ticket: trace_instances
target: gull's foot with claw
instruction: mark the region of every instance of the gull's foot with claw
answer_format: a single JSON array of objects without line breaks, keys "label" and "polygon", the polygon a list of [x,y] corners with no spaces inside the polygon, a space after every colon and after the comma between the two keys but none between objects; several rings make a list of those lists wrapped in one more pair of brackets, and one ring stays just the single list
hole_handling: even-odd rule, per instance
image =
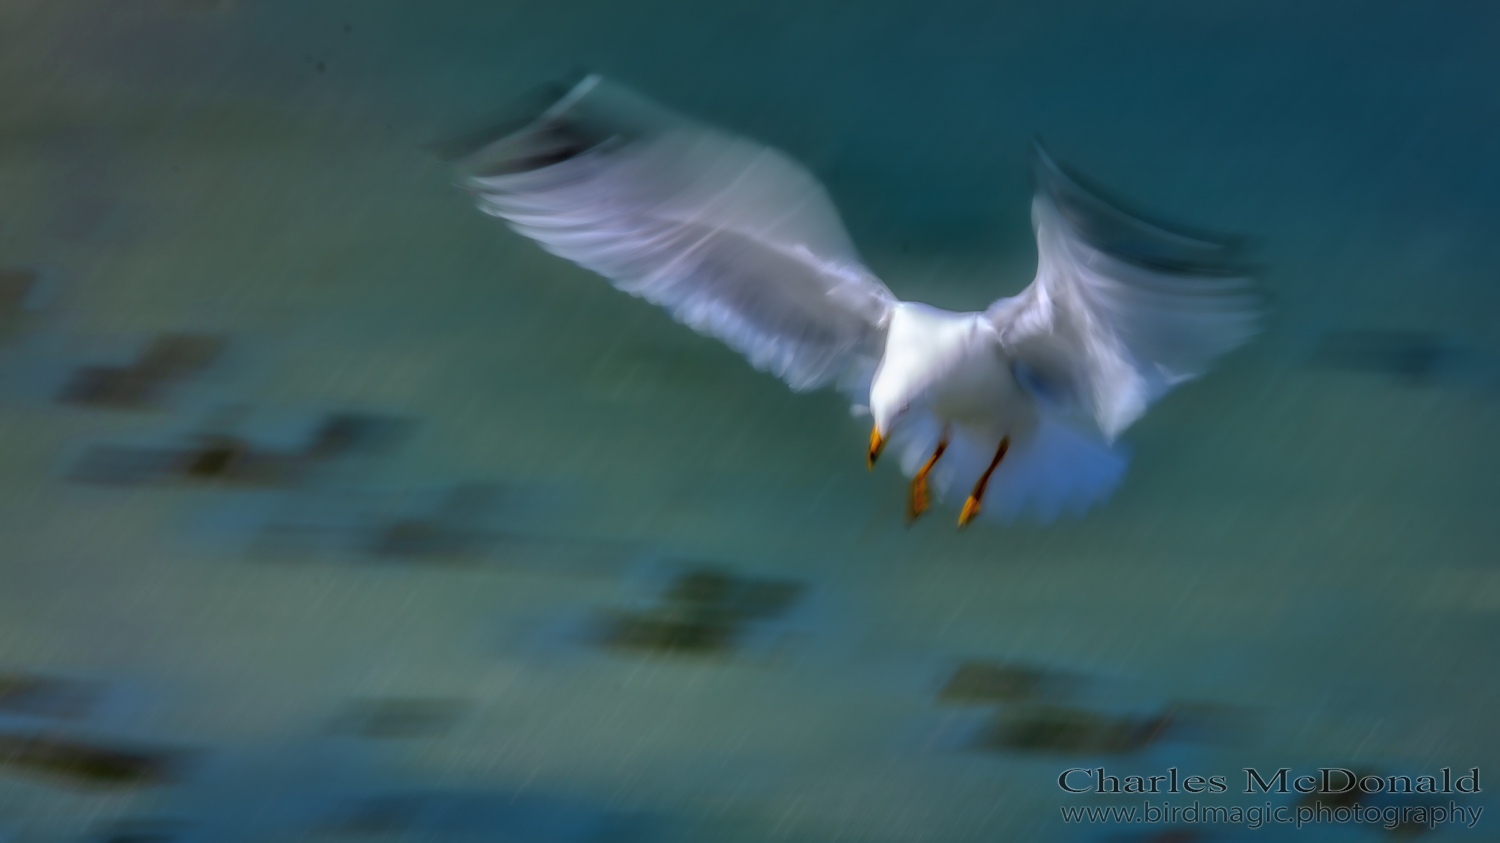
[{"label": "gull's foot with claw", "polygon": [[1007,435],[1001,438],[997,451],[989,466],[976,483],[973,490],[964,503],[958,521],[958,526],[963,529],[978,515],[983,497],[989,480],[992,474],[1007,453],[1011,438]]},{"label": "gull's foot with claw", "polygon": [[938,443],[932,455],[916,473],[913,477],[910,485],[906,518],[908,524],[914,522],[930,505],[927,478],[931,470],[947,448],[948,438],[946,433]]}]

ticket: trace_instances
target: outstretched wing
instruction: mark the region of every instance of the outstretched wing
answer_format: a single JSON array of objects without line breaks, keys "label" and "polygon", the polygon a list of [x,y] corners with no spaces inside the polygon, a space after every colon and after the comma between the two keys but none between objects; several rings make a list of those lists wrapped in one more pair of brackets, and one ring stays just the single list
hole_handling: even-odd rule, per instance
[{"label": "outstretched wing", "polygon": [[1016,363],[1018,379],[1044,402],[1088,417],[1111,440],[1145,412],[1146,408],[1175,385],[1203,373],[1214,357],[1243,343],[1255,332],[1259,302],[1229,246],[1156,226],[1109,205],[1067,176],[1039,146],[1034,167],[1037,185],[1032,211],[1040,262],[1034,282],[1019,295],[995,302],[985,313]]},{"label": "outstretched wing", "polygon": [[781,376],[797,391],[837,382],[866,381],[880,355],[892,293],[862,265],[825,191],[812,176],[780,152],[692,122],[596,76],[589,76],[521,129],[486,146],[463,162],[465,186],[476,194],[479,207],[552,252],[609,278],[617,288],[662,306],[693,329],[718,338],[747,357],[755,367]]}]

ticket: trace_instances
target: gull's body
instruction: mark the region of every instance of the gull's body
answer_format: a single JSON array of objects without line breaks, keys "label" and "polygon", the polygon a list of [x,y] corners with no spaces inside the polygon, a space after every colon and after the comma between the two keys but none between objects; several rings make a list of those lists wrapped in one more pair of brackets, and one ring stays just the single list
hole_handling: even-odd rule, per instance
[{"label": "gull's body", "polygon": [[1039,152],[1033,215],[1040,257],[1036,280],[1017,296],[1000,299],[983,312],[957,313],[899,299],[862,264],[825,191],[808,173],[778,151],[692,122],[591,75],[523,126],[468,156],[466,186],[477,194],[479,206],[551,251],[606,276],[620,289],[665,307],[693,329],[719,338],[799,391],[835,384],[872,416],[871,464],[889,440],[897,443],[912,483],[912,516],[926,508],[928,480],[941,497],[970,489],[960,523],[981,511],[1007,517],[1027,513],[1047,519],[1065,510],[1080,511],[1108,496],[1123,474],[1126,458],[1113,446],[1114,438],[1172,386],[1201,373],[1213,357],[1239,344],[1253,332],[1254,312],[1246,281],[1226,273],[1222,246],[1153,226],[1120,212],[1081,188]]},{"label": "gull's body", "polygon": [[[979,440],[997,442],[1006,435],[1024,439],[1037,426],[1038,408],[1015,377],[1012,363],[996,331],[982,313],[946,311],[920,303],[899,302],[891,310],[885,352],[871,385],[871,406],[896,408],[896,415],[907,401]],[[876,417],[884,436],[898,419]]]}]

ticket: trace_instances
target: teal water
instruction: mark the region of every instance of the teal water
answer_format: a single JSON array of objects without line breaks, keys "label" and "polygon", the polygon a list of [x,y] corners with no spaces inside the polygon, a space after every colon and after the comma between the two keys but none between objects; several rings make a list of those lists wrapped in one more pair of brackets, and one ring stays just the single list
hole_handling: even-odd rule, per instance
[{"label": "teal water", "polygon": [[[1496,322],[1500,17],[1479,5],[1231,3],[294,3],[277,0],[12,1],[0,9],[0,784],[0,840],[868,841],[1382,839],[1373,826],[1064,825],[1060,806],[1138,804],[1138,799],[1063,794],[1056,777],[1069,767],[1229,776],[1226,806],[1295,799],[1243,795],[1243,769],[1342,767],[1388,775],[1482,768],[1500,756],[1497,665],[1500,360]],[[1073,522],[955,530],[949,510],[904,527],[904,482],[892,464],[865,471],[865,427],[833,392],[796,396],[722,347],[478,215],[430,148],[530,89],[584,66],[687,112],[786,149],[825,181],[871,267],[902,297],[973,309],[1024,287],[1033,271],[1026,162],[1032,136],[1099,181],[1172,219],[1253,237],[1273,312],[1260,338],[1164,401],[1127,433],[1133,466],[1110,503]],[[1494,817],[1469,830],[1444,825],[1428,838],[1495,839]]]}]

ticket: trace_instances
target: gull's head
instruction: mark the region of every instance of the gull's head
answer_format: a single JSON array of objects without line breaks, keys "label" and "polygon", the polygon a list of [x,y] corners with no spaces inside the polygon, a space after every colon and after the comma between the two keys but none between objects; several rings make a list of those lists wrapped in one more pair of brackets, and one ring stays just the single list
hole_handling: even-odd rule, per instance
[{"label": "gull's head", "polygon": [[968,316],[952,313],[916,303],[902,302],[891,308],[884,353],[871,382],[869,408],[874,423],[870,443],[870,462],[872,466],[885,442],[908,422],[922,416],[920,409],[927,406],[933,389],[956,354],[960,354],[972,320]]},{"label": "gull's head", "polygon": [[868,460],[871,467],[882,451],[885,443],[910,415],[913,407],[918,401],[921,383],[901,368],[889,366],[886,359],[877,371],[871,385],[869,409],[873,420],[869,449]]}]

